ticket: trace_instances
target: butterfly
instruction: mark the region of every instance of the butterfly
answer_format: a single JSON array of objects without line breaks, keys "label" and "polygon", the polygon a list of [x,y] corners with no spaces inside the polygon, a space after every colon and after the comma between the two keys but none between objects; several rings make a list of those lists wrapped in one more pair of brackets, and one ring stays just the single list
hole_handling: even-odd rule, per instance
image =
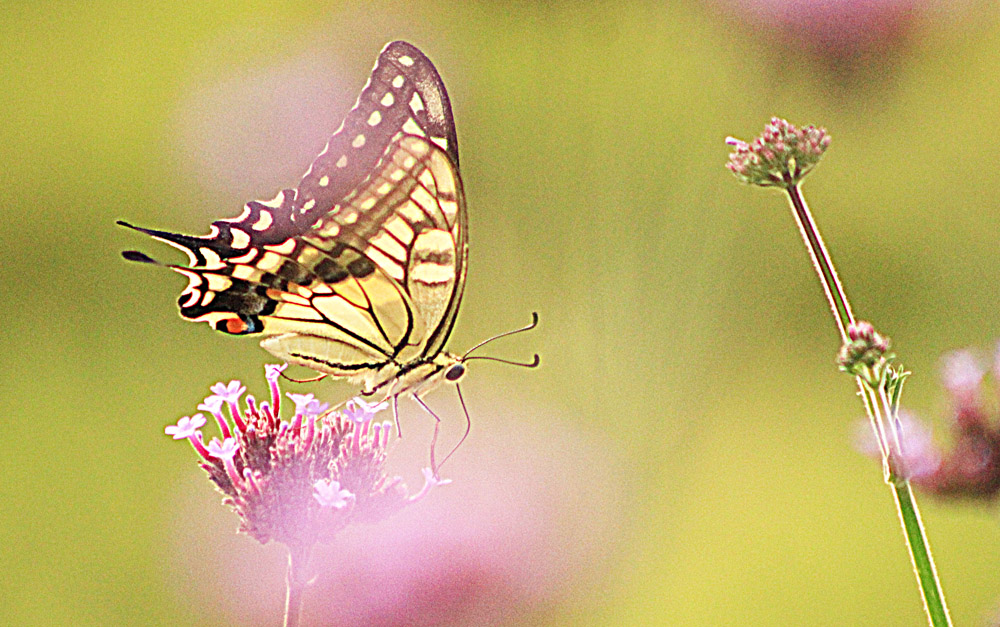
[{"label": "butterfly", "polygon": [[182,318],[206,322],[220,332],[237,335],[261,334],[261,346],[281,360],[362,384],[362,394],[396,398],[406,391],[415,396],[443,380],[456,382],[463,376],[469,352],[461,356],[442,350],[455,322],[465,286],[468,252],[468,217],[460,172],[456,130],[448,95],[437,69],[422,52],[409,43],[396,41],[384,47],[358,100],[295,189],[284,189],[272,201],[248,201],[240,217],[214,221],[208,235],[197,237],[122,224],[187,252],[189,266],[162,264],[138,251],[124,251],[127,260],[165,265],[190,279],[178,301]]}]

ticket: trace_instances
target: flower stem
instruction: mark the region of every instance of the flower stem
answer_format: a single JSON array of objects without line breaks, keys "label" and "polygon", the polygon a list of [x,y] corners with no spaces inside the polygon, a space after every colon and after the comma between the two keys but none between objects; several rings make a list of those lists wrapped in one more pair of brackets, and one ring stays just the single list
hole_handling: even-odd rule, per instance
[{"label": "flower stem", "polygon": [[[883,452],[883,461],[886,481],[892,486],[894,498],[907,543],[912,563],[923,597],[924,605],[930,624],[934,627],[951,627],[951,622],[922,522],[908,481],[897,474],[892,451],[900,451],[896,421],[897,403],[888,399],[884,387],[874,390],[860,378],[856,377],[865,407]],[[847,327],[855,321],[848,300],[817,227],[805,202],[798,184],[790,184],[786,188],[797,223],[823,287],[843,341],[848,341]],[[895,446],[890,446],[888,433],[892,433]]]},{"label": "flower stem", "polygon": [[848,340],[847,326],[855,321],[845,292],[836,272],[831,258],[826,248],[818,229],[806,205],[798,184],[786,187],[797,223],[825,292],[843,341]]},{"label": "flower stem", "polygon": [[287,589],[284,622],[284,627],[298,627],[300,618],[304,590],[308,586],[307,569],[311,550],[309,546],[289,546],[289,554],[288,567],[286,579]]}]

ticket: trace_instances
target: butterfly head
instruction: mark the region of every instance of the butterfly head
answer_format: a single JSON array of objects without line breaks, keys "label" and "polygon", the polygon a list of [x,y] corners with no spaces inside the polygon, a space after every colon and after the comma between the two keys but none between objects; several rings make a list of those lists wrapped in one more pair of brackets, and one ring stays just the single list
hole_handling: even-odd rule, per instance
[{"label": "butterfly head", "polygon": [[466,371],[466,366],[460,361],[448,367],[444,372],[444,378],[450,382],[458,382],[464,375]]}]

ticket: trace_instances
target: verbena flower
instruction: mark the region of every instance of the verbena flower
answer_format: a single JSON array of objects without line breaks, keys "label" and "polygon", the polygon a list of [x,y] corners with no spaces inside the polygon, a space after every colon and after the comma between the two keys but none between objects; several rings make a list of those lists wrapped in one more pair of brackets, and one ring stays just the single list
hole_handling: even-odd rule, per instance
[{"label": "verbena flower", "polygon": [[[995,357],[990,382],[984,362],[970,350],[951,352],[944,357],[942,367],[942,382],[951,398],[951,413],[949,419],[951,435],[951,447],[944,448],[934,444],[929,429],[905,413],[900,415],[903,464],[913,484],[924,491],[940,496],[991,501],[1000,493],[1000,416],[997,409],[983,400],[985,391],[991,388],[995,389],[1000,381],[1000,353]],[[864,452],[877,456],[879,451],[871,446],[862,446]],[[872,440],[869,427],[868,442]]]},{"label": "verbena flower", "polygon": [[766,187],[771,186],[790,187],[799,183],[804,176],[816,166],[832,140],[825,130],[811,125],[800,129],[783,119],[773,117],[760,136],[749,143],[730,137],[725,140],[727,144],[734,147],[726,167],[745,183]]},{"label": "verbena flower", "polygon": [[[370,404],[355,398],[344,412],[328,411],[329,404],[320,402],[311,394],[287,394],[295,409],[290,421],[280,418],[281,396],[278,380],[284,367],[267,366],[265,370],[271,401],[259,403],[249,394],[240,404],[246,389],[238,380],[211,386],[212,393],[198,408],[215,416],[220,435],[205,446],[201,429],[207,422],[202,414],[184,418],[164,430],[175,439],[188,439],[201,458],[201,466],[240,519],[240,529],[264,544],[272,539],[292,547],[309,547],[318,542],[329,542],[337,531],[354,521],[376,521],[423,497],[434,486],[447,483],[425,469],[425,486],[417,493],[409,496],[400,478],[387,475],[385,466],[391,423],[374,421],[375,415],[386,407],[386,403]],[[222,405],[228,406],[228,417],[223,414]]]}]

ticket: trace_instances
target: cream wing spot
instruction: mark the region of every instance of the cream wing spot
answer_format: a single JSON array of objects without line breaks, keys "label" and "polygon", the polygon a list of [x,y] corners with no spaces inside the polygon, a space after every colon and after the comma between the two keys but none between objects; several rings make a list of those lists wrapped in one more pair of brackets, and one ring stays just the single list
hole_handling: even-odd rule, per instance
[{"label": "cream wing spot", "polygon": [[330,181],[329,176],[325,175],[319,179],[318,184],[320,187],[324,187],[324,188],[328,186]]},{"label": "cream wing spot", "polygon": [[392,92],[386,92],[382,99],[381,98],[380,104],[385,107],[390,107],[395,103],[395,98]]},{"label": "cream wing spot", "polygon": [[413,66],[414,61],[409,55],[403,55],[398,58],[400,64],[409,67]]},{"label": "cream wing spot", "polygon": [[281,243],[264,247],[266,250],[273,251],[281,255],[290,255],[295,251],[296,243],[294,239],[289,239]]},{"label": "cream wing spot", "polygon": [[392,82],[392,86],[397,89],[401,88],[404,84],[405,80],[402,75],[398,75],[393,78]]},{"label": "cream wing spot", "polygon": [[264,231],[270,227],[273,222],[273,218],[271,213],[267,211],[262,211],[257,221],[253,224],[251,228],[256,231]]},{"label": "cream wing spot", "polygon": [[237,257],[230,258],[230,263],[235,265],[244,264],[249,264],[256,258],[259,253],[259,249],[251,248],[247,253],[241,256]]},{"label": "cream wing spot", "polygon": [[232,238],[231,247],[238,249],[243,249],[249,246],[251,239],[248,233],[240,229],[233,228],[230,231]]},{"label": "cream wing spot", "polygon": [[272,199],[268,201],[260,201],[260,204],[273,208],[277,208],[281,207],[285,200],[285,196],[284,191],[281,191]]},{"label": "cream wing spot", "polygon": [[233,285],[232,280],[227,276],[215,274],[206,274],[204,277],[209,289],[216,292],[223,291]]},{"label": "cream wing spot", "polygon": [[200,290],[192,290],[190,291],[186,291],[181,295],[182,299],[186,294],[188,298],[185,302],[181,303],[181,307],[190,307],[194,305],[199,301]]},{"label": "cream wing spot", "polygon": [[204,267],[207,268],[216,269],[224,267],[224,265],[220,256],[216,251],[206,247],[200,247],[199,250],[205,259],[206,261]]},{"label": "cream wing spot", "polygon": [[346,155],[342,155],[335,164],[337,168],[343,168],[347,166],[348,160]]},{"label": "cream wing spot", "polygon": [[340,232],[340,226],[334,222],[330,222],[317,229],[317,234],[322,236],[329,237],[336,237]]},{"label": "cream wing spot", "polygon": [[256,267],[265,272],[275,273],[280,268],[284,260],[283,256],[274,252],[267,251],[258,261]]},{"label": "cream wing spot", "polygon": [[365,145],[366,139],[364,134],[358,134],[351,143],[354,148],[360,148]]},{"label": "cream wing spot", "polygon": [[[230,222],[242,222],[250,216],[252,210],[248,204],[243,206],[243,210],[241,214],[235,218],[229,219],[223,221]],[[212,231],[213,236],[218,231]],[[268,204],[263,202],[260,204]]]},{"label": "cream wing spot", "polygon": [[409,134],[423,137],[426,136],[422,128],[410,117],[404,124],[402,128],[403,131]]},{"label": "cream wing spot", "polygon": [[414,113],[418,113],[426,109],[425,108],[423,101],[418,93],[414,92],[409,104],[410,108]]},{"label": "cream wing spot", "polygon": [[369,117],[367,121],[368,125],[373,127],[378,125],[381,121],[382,117],[380,111],[373,111]]}]

